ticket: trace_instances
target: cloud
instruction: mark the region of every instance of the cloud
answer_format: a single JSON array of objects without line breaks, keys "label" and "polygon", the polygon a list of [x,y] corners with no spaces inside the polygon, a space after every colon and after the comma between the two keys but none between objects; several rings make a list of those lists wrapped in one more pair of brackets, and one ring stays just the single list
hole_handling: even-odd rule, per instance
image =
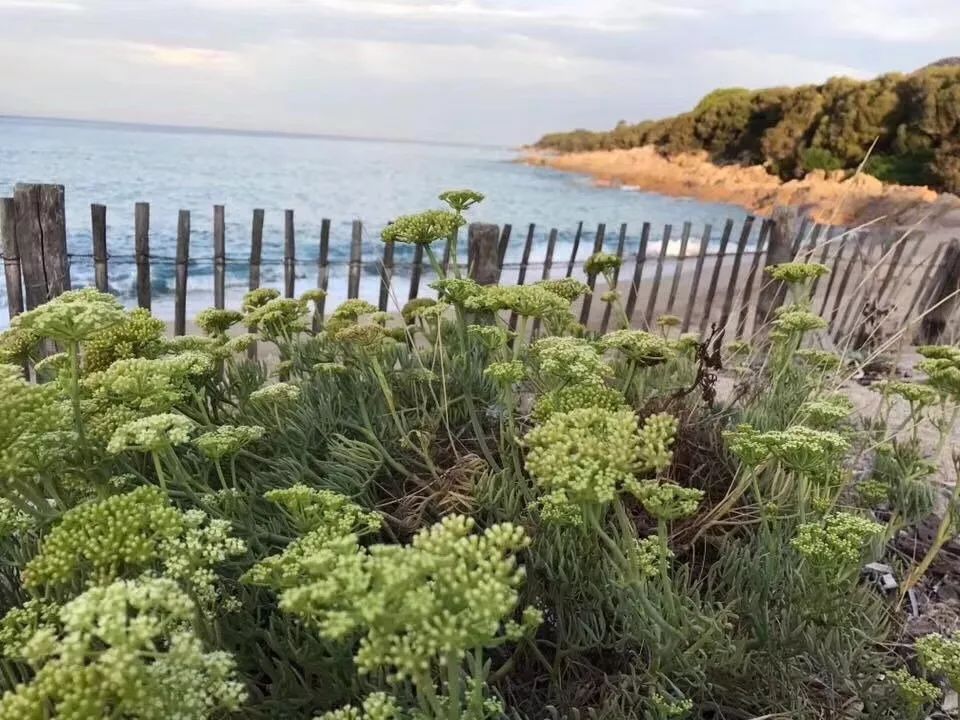
[{"label": "cloud", "polygon": [[227,71],[234,71],[242,68],[243,64],[242,58],[238,53],[212,49],[177,46],[168,46],[144,43],[120,43],[120,47],[124,49],[132,62],[150,63],[179,68],[212,68]]},{"label": "cloud", "polygon": [[0,0],[0,11],[7,10],[20,10],[74,12],[82,11],[84,7],[83,3],[79,1],[63,0]]}]

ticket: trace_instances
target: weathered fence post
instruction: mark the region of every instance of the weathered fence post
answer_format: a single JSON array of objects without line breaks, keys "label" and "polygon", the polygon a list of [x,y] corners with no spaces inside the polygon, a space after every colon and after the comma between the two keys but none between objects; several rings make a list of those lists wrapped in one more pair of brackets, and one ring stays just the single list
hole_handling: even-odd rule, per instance
[{"label": "weathered fence post", "polygon": [[[248,291],[254,291],[260,287],[261,277],[261,264],[264,221],[264,209],[257,208],[253,210],[251,230],[251,247],[249,263],[249,274]],[[257,358],[257,346],[255,342],[248,350],[248,358],[253,359]],[[249,328],[249,332],[254,332],[254,328]]]},{"label": "weathered fence post", "polygon": [[498,225],[474,222],[469,225],[468,232],[468,276],[481,285],[490,285],[498,282],[500,273],[500,263],[499,248],[500,230]]},{"label": "weathered fence post", "polygon": [[23,292],[19,253],[16,235],[16,229],[14,209],[14,200],[10,198],[1,198],[0,203],[0,251],[3,255],[8,309],[10,319],[23,312]]},{"label": "weathered fence post", "polygon": [[62,185],[19,184],[15,187],[14,200],[15,231],[25,289],[26,309],[32,309],[70,289],[65,223],[64,190]]},{"label": "weathered fence post", "polygon": [[138,307],[150,310],[151,306],[151,286],[149,241],[150,207],[149,203],[139,202],[135,206],[135,255],[137,278],[137,287]]},{"label": "weathered fence post", "polygon": [[296,263],[295,244],[295,224],[294,211],[291,209],[286,209],[284,215],[285,220],[284,223],[285,228],[284,233],[284,297],[289,298],[293,298],[295,294],[295,284],[296,276],[295,267]]},{"label": "weathered fence post", "polygon": [[760,281],[760,289],[758,294],[756,318],[754,324],[755,329],[766,325],[773,319],[776,309],[783,304],[786,296],[787,288],[785,283],[773,280],[766,270],[771,266],[792,261],[796,253],[794,238],[798,217],[796,212],[788,208],[775,208],[768,235],[767,252]]},{"label": "weathered fence post", "polygon": [[223,205],[214,205],[214,214],[213,242],[214,284],[214,308],[219,309],[225,309],[225,267],[226,263],[225,252],[225,209]]},{"label": "weathered fence post", "polygon": [[178,218],[178,226],[176,246],[176,262],[175,271],[176,277],[174,333],[177,337],[186,334],[186,310],[189,249],[191,226],[190,210],[180,210]]},{"label": "weathered fence post", "polygon": [[91,221],[92,245],[96,288],[101,292],[108,293],[107,242],[107,236],[106,217],[107,209],[105,205],[99,204],[91,204]]},{"label": "weathered fence post", "polygon": [[960,290],[960,240],[954,238],[948,244],[931,281],[930,291],[925,306],[920,308],[920,312],[926,312],[922,319],[916,341],[917,345],[936,344],[946,329],[948,320],[957,304],[957,295]]},{"label": "weathered fence post", "polygon": [[348,270],[348,299],[358,298],[359,294],[362,266],[362,242],[363,228],[361,220],[354,220],[352,224],[350,258]]}]

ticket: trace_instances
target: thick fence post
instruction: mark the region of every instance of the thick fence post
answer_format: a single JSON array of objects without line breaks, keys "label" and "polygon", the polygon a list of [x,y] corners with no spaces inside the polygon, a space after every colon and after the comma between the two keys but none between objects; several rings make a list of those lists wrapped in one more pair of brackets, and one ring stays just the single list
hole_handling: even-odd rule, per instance
[{"label": "thick fence post", "polygon": [[294,211],[291,209],[286,209],[284,215],[284,297],[289,298],[293,298],[295,294],[296,272],[295,231],[295,224]]},{"label": "thick fence post", "polygon": [[500,273],[500,262],[499,250],[500,230],[497,225],[484,223],[471,223],[468,229],[469,277],[482,285],[490,285],[498,282]]},{"label": "thick fence post", "polygon": [[768,324],[774,316],[776,311],[783,304],[788,289],[784,283],[774,280],[766,270],[772,266],[791,261],[795,255],[794,232],[797,220],[796,212],[786,208],[777,208],[774,212],[772,222],[768,234],[767,252],[760,281],[760,288],[757,300],[757,309],[754,327],[759,328]]},{"label": "thick fence post", "polygon": [[363,231],[362,222],[358,220],[354,220],[352,224],[350,258],[348,270],[348,299],[359,298],[360,283],[362,267],[362,237]]},{"label": "thick fence post", "polygon": [[190,210],[180,210],[178,218],[178,226],[176,246],[176,280],[175,303],[174,335],[181,336],[186,334],[186,308],[190,234],[191,230],[191,223]]},{"label": "thick fence post", "polygon": [[151,283],[149,242],[150,204],[142,201],[135,204],[135,254],[137,281],[137,287],[138,307],[151,310]]},{"label": "thick fence post", "polygon": [[920,307],[920,312],[925,312],[921,322],[916,344],[936,344],[945,332],[948,320],[957,304],[957,296],[960,291],[960,240],[954,238],[949,242],[936,270],[936,273],[931,280],[930,291],[925,307]]},{"label": "thick fence post", "polygon": [[225,209],[223,205],[214,205],[214,214],[213,242],[214,284],[214,308],[219,309],[225,309],[225,267],[226,263],[225,254]]},{"label": "thick fence post", "polygon": [[60,185],[19,184],[15,187],[14,200],[15,234],[19,251],[25,291],[26,309],[32,309],[70,289],[65,223],[64,188]]},{"label": "thick fence post", "polygon": [[0,203],[0,250],[3,254],[8,310],[10,319],[23,312],[23,292],[19,253],[16,235],[16,228],[14,210],[14,200],[10,198],[1,198]]},{"label": "thick fence post", "polygon": [[107,230],[106,219],[107,208],[104,204],[91,204],[91,222],[92,244],[95,278],[95,285],[98,290],[105,293],[109,291],[108,280]]}]

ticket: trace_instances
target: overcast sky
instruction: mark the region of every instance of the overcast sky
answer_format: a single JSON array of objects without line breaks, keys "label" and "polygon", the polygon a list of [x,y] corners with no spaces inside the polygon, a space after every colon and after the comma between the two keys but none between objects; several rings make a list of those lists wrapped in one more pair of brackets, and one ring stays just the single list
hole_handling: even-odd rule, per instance
[{"label": "overcast sky", "polygon": [[226,127],[515,144],[532,141],[545,131],[577,127],[608,128],[621,118],[633,121],[687,110],[703,93],[720,86],[758,87],[819,81],[840,74],[866,78],[890,70],[912,70],[944,55],[960,55],[960,0],[0,0],[0,113]]}]

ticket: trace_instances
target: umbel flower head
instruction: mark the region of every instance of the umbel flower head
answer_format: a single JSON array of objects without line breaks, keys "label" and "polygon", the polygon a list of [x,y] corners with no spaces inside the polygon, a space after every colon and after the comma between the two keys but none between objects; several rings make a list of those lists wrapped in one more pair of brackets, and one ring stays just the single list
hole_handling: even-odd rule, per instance
[{"label": "umbel flower head", "polygon": [[631,481],[639,463],[640,441],[636,416],[629,410],[612,411],[595,407],[588,407],[552,415],[546,422],[530,431],[523,440],[528,450],[525,467],[544,493],[559,496],[554,500],[568,502],[577,506],[601,505],[612,501],[624,484]]},{"label": "umbel flower head", "polygon": [[759,432],[750,425],[742,424],[733,432],[725,433],[731,451],[747,465],[756,466],[771,458],[778,460],[784,467],[794,471],[813,474],[829,469],[849,446],[848,441],[836,432],[817,430],[801,425],[793,425],[782,431]]},{"label": "umbel flower head", "polygon": [[[430,287],[437,290],[439,300],[464,308],[468,300],[485,294],[486,288],[470,278],[442,278],[431,283]],[[411,300],[408,306],[417,301]]]},{"label": "umbel flower head", "polygon": [[207,308],[199,313],[196,317],[197,326],[201,328],[206,335],[217,337],[225,335],[230,328],[243,320],[243,314],[239,312],[230,310],[211,308]]},{"label": "umbel flower head", "polygon": [[557,323],[569,315],[569,303],[561,297],[539,285],[526,285],[524,286],[479,286],[482,291],[467,298],[463,304],[466,309],[477,312],[509,310],[522,317],[538,318]]},{"label": "umbel flower head", "polygon": [[942,397],[955,401],[960,400],[960,348],[952,346],[926,346],[918,348],[918,353],[927,358],[917,363],[917,369],[928,375],[927,384],[938,392]]},{"label": "umbel flower head", "polygon": [[641,503],[646,511],[657,520],[671,521],[688,517],[695,514],[704,496],[704,492],[698,489],[683,487],[670,483],[660,484],[652,481],[638,482],[632,479],[627,488]]},{"label": "umbel flower head", "polygon": [[796,262],[787,262],[767,267],[765,270],[773,279],[790,284],[802,284],[820,277],[829,273],[830,269],[825,265],[818,263]]},{"label": "umbel flower head", "polygon": [[235,454],[248,445],[262,438],[265,433],[265,428],[258,426],[241,426],[223,425],[201,435],[194,439],[193,443],[200,450],[202,454],[211,459],[216,460]]},{"label": "umbel flower head", "polygon": [[807,523],[799,526],[797,533],[791,544],[819,574],[825,577],[841,578],[852,571],[858,569],[863,557],[865,544],[872,538],[882,533],[884,529],[882,525],[858,515],[842,512],[828,516],[823,522]]},{"label": "umbel flower head", "polygon": [[942,694],[940,688],[926,680],[915,676],[905,668],[899,668],[887,674],[887,678],[893,683],[905,705],[915,714],[926,706],[938,700]]},{"label": "umbel flower head", "polygon": [[955,691],[960,685],[960,633],[956,633],[951,637],[946,637],[938,633],[934,633],[920,638],[915,642],[915,648],[919,660],[924,669],[929,672],[944,676]]},{"label": "umbel flower head", "polygon": [[82,342],[95,333],[120,323],[125,319],[125,312],[123,307],[114,296],[89,288],[85,288],[66,292],[52,300],[34,309],[17,316],[13,321],[13,325],[34,333],[38,336],[69,344]]},{"label": "umbel flower head", "polygon": [[602,384],[592,383],[565,385],[556,389],[546,392],[537,399],[532,414],[533,419],[539,423],[544,422],[557,413],[565,413],[576,409],[591,407],[614,411],[621,410],[627,407],[625,398],[621,392]]},{"label": "umbel flower head", "polygon": [[404,720],[404,714],[399,707],[395,698],[383,692],[376,692],[365,698],[359,708],[352,705],[325,713],[314,720]]},{"label": "umbel flower head", "polygon": [[465,224],[465,220],[457,213],[446,210],[429,210],[417,214],[401,216],[385,227],[381,234],[382,241],[419,245],[429,245],[439,240],[448,238],[460,227]]},{"label": "umbel flower head", "polygon": [[912,406],[916,410],[936,403],[938,399],[938,393],[936,389],[930,386],[918,383],[893,380],[889,380],[876,384],[872,387],[887,397],[892,396],[900,397]]},{"label": "umbel flower head", "polygon": [[805,422],[816,428],[828,429],[836,427],[850,416],[855,409],[852,403],[844,394],[814,399],[803,403],[800,408],[800,412]]},{"label": "umbel flower head", "polygon": [[840,368],[843,363],[843,359],[835,353],[828,351],[811,348],[800,348],[795,352],[795,356],[803,362],[824,372],[832,372]]},{"label": "umbel flower head", "polygon": [[238,709],[245,696],[243,684],[236,679],[234,662],[226,652],[206,652],[200,639],[190,628],[197,609],[190,598],[173,580],[159,578],[124,581],[90,589],[60,609],[57,624],[41,624],[24,646],[25,659],[34,669],[33,678],[0,696],[0,716],[7,720],[34,720],[48,711],[49,717],[86,719],[116,717],[144,720],[202,720]]},{"label": "umbel flower head", "polygon": [[491,363],[484,371],[484,375],[489,378],[502,387],[508,387],[516,384],[522,381],[526,374],[526,369],[524,365],[521,361],[505,361]]},{"label": "umbel flower head", "polygon": [[276,289],[270,288],[259,288],[249,292],[244,295],[242,306],[245,314],[263,306],[269,302],[280,297],[280,293]]},{"label": "umbel flower head", "polygon": [[621,353],[629,360],[643,366],[652,366],[662,363],[676,355],[667,340],[662,337],[640,330],[621,329],[606,334],[600,340],[600,346],[605,350],[615,350]]},{"label": "umbel flower head", "polygon": [[409,546],[381,545],[353,555],[356,559],[340,577],[331,577],[327,567],[315,566],[301,586],[288,589],[281,594],[281,607],[304,618],[329,639],[337,640],[358,632],[362,634],[355,660],[361,673],[384,669],[392,682],[410,680],[420,688],[433,682],[433,674],[442,666],[459,665],[468,652],[497,646],[539,623],[539,613],[529,608],[523,615],[525,628],[510,620],[517,607],[524,575],[514,556],[530,543],[522,528],[508,524],[494,525],[474,535],[474,520],[455,514],[419,532]]},{"label": "umbel flower head", "polygon": [[22,365],[27,363],[38,349],[41,339],[35,332],[20,327],[14,326],[0,333],[0,364]]},{"label": "umbel flower head", "polygon": [[585,262],[584,269],[588,275],[604,275],[620,268],[623,259],[609,253],[603,252],[597,252],[590,256]]},{"label": "umbel flower head", "polygon": [[244,319],[246,325],[256,328],[266,337],[279,338],[295,335],[306,330],[307,326],[306,319],[307,307],[304,301],[288,298],[275,298],[249,311]]},{"label": "umbel flower head", "polygon": [[285,382],[280,382],[265,386],[251,393],[248,399],[252,402],[268,404],[284,404],[291,403],[299,399],[301,395],[301,391],[299,387]]},{"label": "umbel flower head", "polygon": [[105,370],[117,360],[137,358],[154,358],[161,354],[163,344],[162,340],[166,325],[163,321],[153,317],[147,309],[138,308],[129,312],[121,322],[98,331],[87,338],[84,344],[84,368],[87,373]]},{"label": "umbel flower head", "polygon": [[68,434],[72,426],[69,406],[62,399],[55,383],[37,384],[25,381],[21,367],[0,364],[0,470],[0,488],[4,487],[8,478],[27,477],[40,470],[50,471],[55,466],[54,457],[63,457],[65,447],[69,447]]},{"label": "umbel flower head", "polygon": [[45,537],[38,554],[25,566],[23,573],[24,586],[30,589],[65,587],[76,580],[87,586],[107,584],[125,576],[138,576],[150,570],[179,581],[198,598],[208,601],[211,607],[216,598],[214,567],[229,558],[245,552],[245,543],[229,535],[229,522],[211,519],[200,510],[181,511],[173,507],[161,489],[150,486],[142,486],[130,492],[78,506],[68,511],[58,525]]},{"label": "umbel flower head", "polygon": [[603,382],[604,378],[612,374],[612,369],[606,364],[595,346],[586,340],[562,336],[548,336],[537,341],[531,349],[542,375],[560,384],[568,383],[583,384],[598,384]]},{"label": "umbel flower head", "polygon": [[828,326],[827,321],[804,307],[795,305],[782,307],[778,311],[777,316],[773,321],[777,337],[784,337],[804,334],[808,332],[824,329]]},{"label": "umbel flower head", "polygon": [[162,413],[145,417],[122,425],[116,430],[107,446],[109,453],[116,454],[129,450],[153,452],[185,443],[189,440],[189,436],[195,426],[194,422],[183,415],[172,413]]},{"label": "umbel flower head", "polygon": [[469,337],[474,339],[487,350],[494,351],[507,346],[510,340],[510,335],[509,331],[496,325],[469,325],[467,329]]},{"label": "umbel flower head", "polygon": [[288,488],[272,490],[265,494],[265,498],[283,508],[301,532],[308,532],[320,529],[340,535],[357,534],[366,534],[378,531],[383,523],[380,513],[366,511],[344,495],[323,489],[311,488],[301,483]]},{"label": "umbel flower head", "polygon": [[586,284],[574,278],[563,278],[561,279],[553,279],[541,280],[535,284],[561,297],[568,302],[572,302],[580,297],[585,296],[590,294],[590,287]]},{"label": "umbel flower head", "polygon": [[460,190],[447,190],[439,195],[439,199],[450,207],[455,213],[462,213],[474,205],[483,201],[485,197],[483,193],[467,189]]},{"label": "umbel flower head", "polygon": [[414,323],[417,318],[421,317],[422,311],[437,304],[436,300],[432,298],[421,298],[410,299],[401,310],[401,315],[406,325],[410,325]]}]

